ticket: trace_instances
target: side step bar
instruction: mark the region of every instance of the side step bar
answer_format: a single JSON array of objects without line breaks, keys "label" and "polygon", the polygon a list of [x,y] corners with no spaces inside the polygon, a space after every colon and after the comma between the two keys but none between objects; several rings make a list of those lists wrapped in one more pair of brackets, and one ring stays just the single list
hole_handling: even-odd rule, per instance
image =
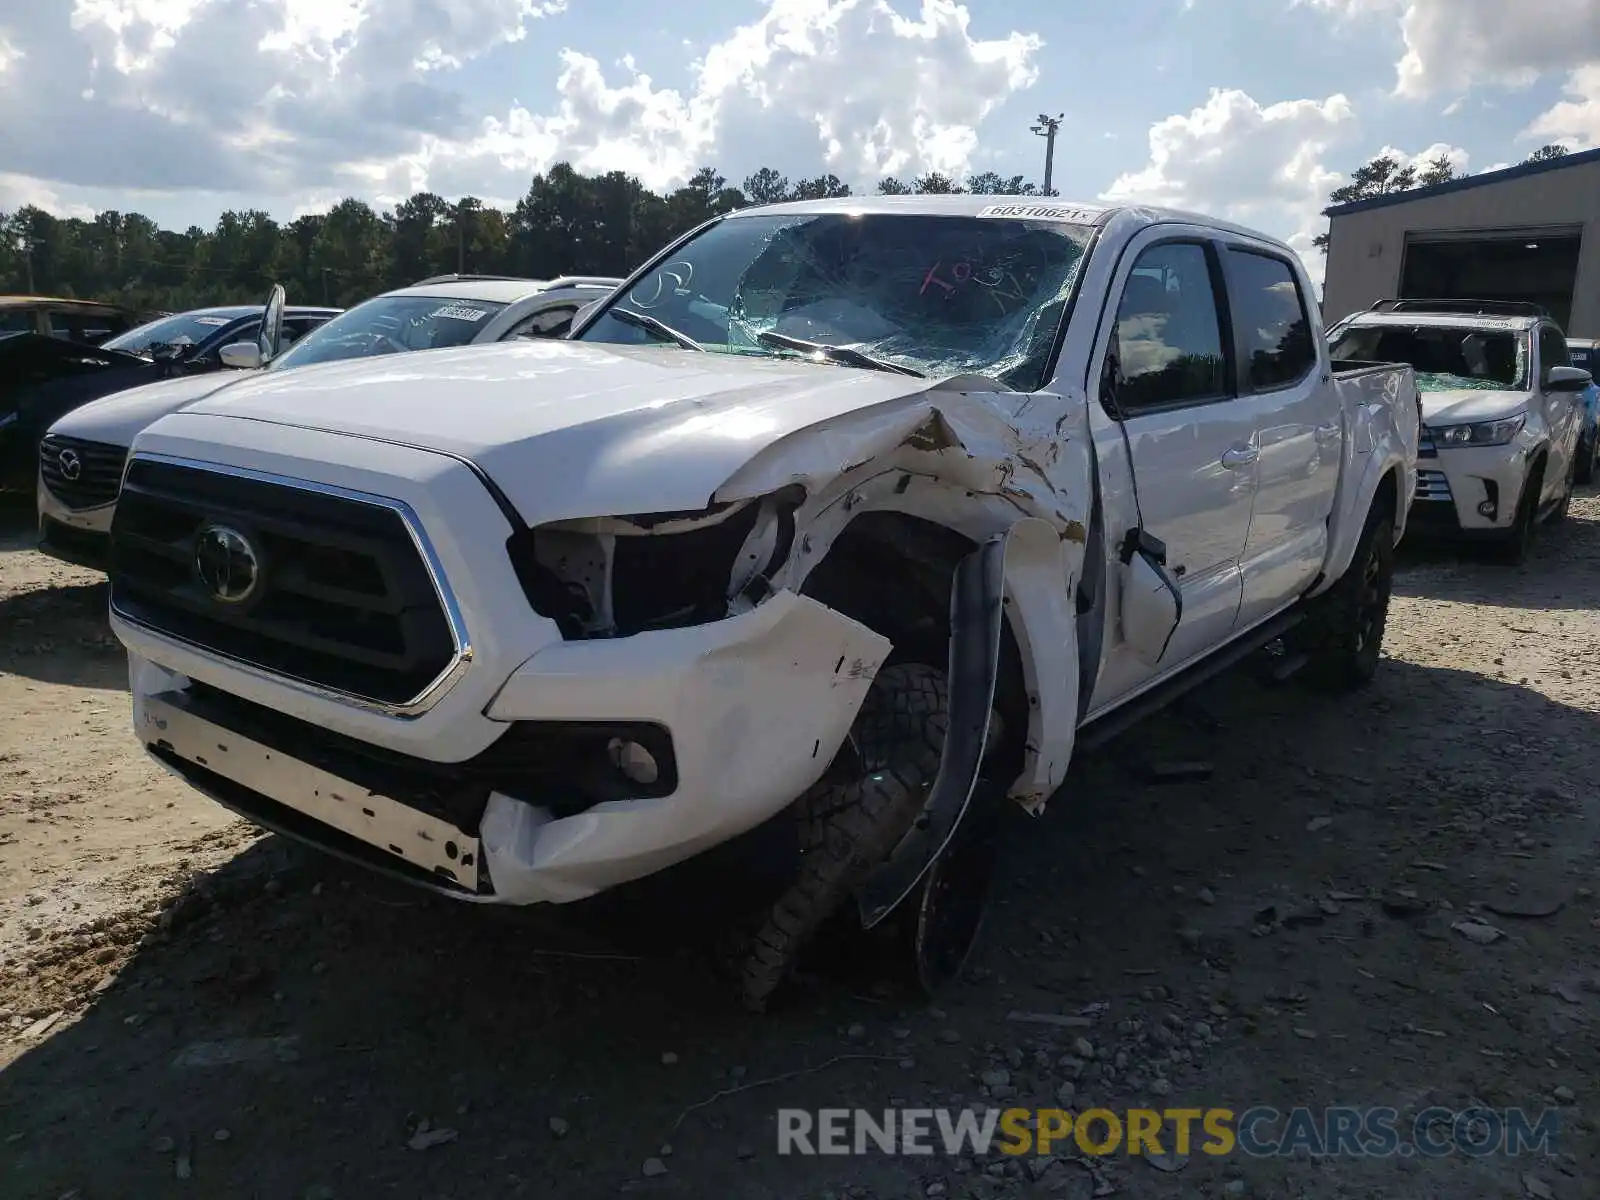
[{"label": "side step bar", "polygon": [[1304,619],[1304,613],[1297,608],[1282,614],[1245,634],[1218,652],[1150,689],[1125,705],[1087,723],[1078,732],[1076,746],[1078,752],[1097,749],[1160,709],[1166,708],[1179,697],[1229,669],[1299,625]]}]

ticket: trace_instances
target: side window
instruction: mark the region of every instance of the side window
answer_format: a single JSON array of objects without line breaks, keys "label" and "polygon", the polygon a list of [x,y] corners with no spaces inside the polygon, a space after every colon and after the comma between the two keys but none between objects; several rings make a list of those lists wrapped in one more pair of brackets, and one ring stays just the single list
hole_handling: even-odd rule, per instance
[{"label": "side window", "polygon": [[1312,326],[1291,265],[1277,257],[1249,251],[1229,250],[1230,295],[1241,342],[1242,372],[1251,391],[1264,391],[1296,383],[1315,368],[1317,357],[1311,334]]},{"label": "side window", "polygon": [[1141,254],[1123,288],[1112,346],[1119,375],[1116,390],[1118,406],[1129,414],[1153,407],[1224,396],[1227,390],[1221,321],[1206,249],[1195,243],[1168,243],[1151,247]]},{"label": "side window", "polygon": [[34,314],[32,310],[21,308],[12,308],[0,311],[0,334],[33,332],[36,328]]},{"label": "side window", "polygon": [[1541,376],[1555,366],[1571,365],[1569,353],[1564,336],[1554,327],[1549,325],[1541,325],[1539,329],[1539,351]]},{"label": "side window", "polygon": [[316,317],[301,317],[297,318],[285,318],[282,329],[282,342],[284,347],[290,345],[319,325],[325,322],[326,318]]},{"label": "side window", "polygon": [[570,328],[579,307],[562,305],[543,310],[519,322],[507,332],[502,340],[509,340],[517,338],[554,338],[563,336]]}]

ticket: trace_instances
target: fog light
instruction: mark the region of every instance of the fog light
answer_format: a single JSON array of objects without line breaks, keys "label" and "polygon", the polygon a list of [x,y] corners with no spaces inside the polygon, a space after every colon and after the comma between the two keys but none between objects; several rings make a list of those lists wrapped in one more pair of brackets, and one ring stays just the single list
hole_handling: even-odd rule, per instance
[{"label": "fog light", "polygon": [[1486,500],[1479,503],[1477,510],[1480,516],[1490,519],[1494,519],[1497,512],[1497,503],[1491,500]]},{"label": "fog light", "polygon": [[642,744],[621,738],[612,738],[607,745],[607,752],[612,765],[622,774],[630,780],[641,785],[655,784],[659,777],[659,767],[653,755]]}]

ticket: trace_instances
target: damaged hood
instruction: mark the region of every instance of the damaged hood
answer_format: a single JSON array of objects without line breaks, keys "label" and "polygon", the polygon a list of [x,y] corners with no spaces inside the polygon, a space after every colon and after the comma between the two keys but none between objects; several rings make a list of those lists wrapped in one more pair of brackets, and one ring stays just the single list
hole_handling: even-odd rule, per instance
[{"label": "damaged hood", "polygon": [[194,402],[254,376],[256,372],[223,371],[178,376],[123,390],[86,404],[66,414],[50,426],[53,433],[118,446],[130,446],[137,434],[153,422]]},{"label": "damaged hood", "polygon": [[935,382],[908,376],[808,362],[696,352],[667,347],[627,347],[561,341],[520,342],[303,367],[289,373],[257,375],[185,409],[185,419],[212,414],[369,438],[451,454],[477,464],[532,524],[571,518],[695,510],[705,507],[723,482],[760,452],[793,433],[836,417],[975,380]]},{"label": "damaged hood", "polygon": [[1530,399],[1528,392],[1516,390],[1461,389],[1421,390],[1424,425],[1441,426],[1495,420],[1511,416],[1527,407]]}]

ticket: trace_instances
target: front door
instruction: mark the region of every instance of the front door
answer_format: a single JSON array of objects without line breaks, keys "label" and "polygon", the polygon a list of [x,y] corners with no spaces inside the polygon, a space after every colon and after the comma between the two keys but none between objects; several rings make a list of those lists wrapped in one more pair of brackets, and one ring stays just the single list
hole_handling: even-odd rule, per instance
[{"label": "front door", "polygon": [[1564,493],[1568,471],[1571,467],[1582,416],[1583,397],[1580,393],[1548,391],[1543,385],[1551,367],[1570,365],[1570,356],[1564,336],[1553,325],[1541,325],[1538,330],[1539,376],[1535,382],[1538,388],[1537,401],[1544,417],[1550,440],[1540,504],[1553,503]]},{"label": "front door", "polygon": [[[1105,655],[1091,715],[1228,639],[1235,625],[1242,596],[1240,561],[1250,524],[1258,457],[1249,410],[1236,397],[1231,348],[1224,329],[1219,250],[1208,238],[1188,240],[1153,233],[1148,244],[1127,255],[1112,290],[1115,318],[1096,377],[1101,380],[1100,402],[1089,407],[1106,492],[1121,491],[1135,503],[1146,531],[1167,544],[1167,567],[1182,590],[1182,619],[1161,661],[1152,668],[1112,640]],[[1113,545],[1121,542],[1127,530],[1107,530]]]},{"label": "front door", "polygon": [[1231,244],[1224,252],[1239,367],[1240,403],[1250,413],[1260,454],[1253,515],[1242,559],[1244,596],[1239,619],[1241,629],[1268,618],[1312,584],[1323,569],[1329,538],[1329,526],[1340,472],[1343,435],[1341,416],[1313,342],[1313,327],[1298,275],[1286,258],[1267,250]]}]

